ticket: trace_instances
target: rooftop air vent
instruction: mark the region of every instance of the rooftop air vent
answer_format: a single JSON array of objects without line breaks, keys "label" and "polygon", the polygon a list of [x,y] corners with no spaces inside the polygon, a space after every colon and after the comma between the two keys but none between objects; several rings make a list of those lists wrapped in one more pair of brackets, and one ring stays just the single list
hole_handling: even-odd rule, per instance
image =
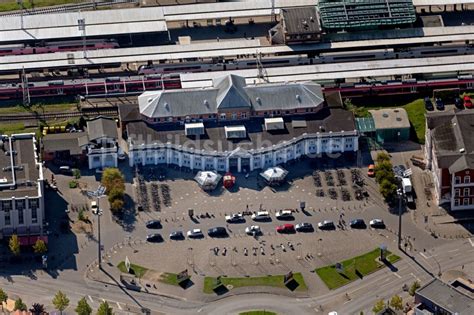
[{"label": "rooftop air vent", "polygon": [[398,121],[402,121],[402,118],[400,117],[396,117],[397,122]]},{"label": "rooftop air vent", "polygon": [[203,102],[206,107],[209,107],[209,103],[207,99],[205,99],[204,102]]},{"label": "rooftop air vent", "polygon": [[398,109],[394,109],[394,112],[397,113],[400,111]]},{"label": "rooftop air vent", "polygon": [[164,104],[165,109],[169,110],[169,105],[166,101]]},{"label": "rooftop air vent", "polygon": [[149,103],[153,101],[153,97],[152,99],[151,97],[147,99],[148,104]]},{"label": "rooftop air vent", "polygon": [[256,97],[256,102],[260,104],[261,104],[261,98],[260,97]]},{"label": "rooftop air vent", "polygon": [[385,118],[388,118],[389,117],[388,113],[384,113],[381,115]]},{"label": "rooftop air vent", "polygon": [[299,102],[301,102],[301,98],[299,94],[296,95],[296,100]]}]

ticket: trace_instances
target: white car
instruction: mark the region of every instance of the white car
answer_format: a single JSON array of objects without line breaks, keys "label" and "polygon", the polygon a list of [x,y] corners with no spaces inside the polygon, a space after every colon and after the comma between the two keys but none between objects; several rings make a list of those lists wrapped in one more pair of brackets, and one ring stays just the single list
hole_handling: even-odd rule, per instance
[{"label": "white car", "polygon": [[279,219],[286,219],[291,218],[293,217],[293,213],[292,210],[281,210],[277,212],[276,213],[276,218]]},{"label": "white car", "polygon": [[243,221],[243,215],[239,213],[235,213],[237,214],[233,214],[227,215],[225,216],[226,222],[231,223],[239,222]]},{"label": "white car", "polygon": [[93,214],[97,214],[98,209],[97,204],[97,202],[95,201],[91,201],[91,211]]},{"label": "white car", "polygon": [[377,228],[381,228],[385,227],[384,221],[381,219],[374,219],[369,222],[369,223],[371,227]]},{"label": "white car", "polygon": [[254,225],[247,227],[245,230],[246,234],[251,235],[256,235],[261,234],[261,230],[259,226],[255,225]]},{"label": "white car", "polygon": [[187,232],[187,236],[190,238],[197,238],[202,237],[204,236],[201,230],[199,229],[192,229]]},{"label": "white car", "polygon": [[270,217],[270,215],[268,211],[260,211],[256,213],[255,213],[251,216],[253,220],[268,220]]}]

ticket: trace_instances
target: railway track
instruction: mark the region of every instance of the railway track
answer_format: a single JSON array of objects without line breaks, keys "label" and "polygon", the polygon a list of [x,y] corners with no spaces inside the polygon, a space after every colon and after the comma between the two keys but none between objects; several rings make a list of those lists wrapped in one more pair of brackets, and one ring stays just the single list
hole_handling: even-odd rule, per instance
[{"label": "railway track", "polygon": [[117,108],[99,109],[89,109],[83,111],[61,112],[50,112],[44,113],[36,112],[25,114],[8,114],[0,116],[0,122],[13,121],[20,121],[43,120],[52,120],[61,119],[74,118],[84,116],[97,116],[101,115],[113,117],[118,117],[118,112]]}]

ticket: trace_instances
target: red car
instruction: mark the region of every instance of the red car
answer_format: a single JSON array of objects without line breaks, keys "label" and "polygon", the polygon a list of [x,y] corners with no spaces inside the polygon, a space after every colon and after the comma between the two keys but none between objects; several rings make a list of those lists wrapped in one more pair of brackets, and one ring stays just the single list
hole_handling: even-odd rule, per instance
[{"label": "red car", "polygon": [[276,231],[279,233],[291,233],[295,232],[295,228],[293,224],[283,224],[285,225],[278,226],[276,227]]},{"label": "red car", "polygon": [[464,101],[464,107],[467,108],[472,108],[474,107],[471,99],[470,96],[466,95],[465,95],[463,99]]},{"label": "red car", "polygon": [[375,175],[375,166],[374,164],[370,164],[368,167],[367,175],[370,177],[374,177]]}]

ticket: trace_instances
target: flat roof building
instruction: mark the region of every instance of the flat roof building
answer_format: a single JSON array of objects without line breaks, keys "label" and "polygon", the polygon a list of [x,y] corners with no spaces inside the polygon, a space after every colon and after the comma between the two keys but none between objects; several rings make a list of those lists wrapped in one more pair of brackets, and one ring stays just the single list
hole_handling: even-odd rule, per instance
[{"label": "flat roof building", "polygon": [[402,108],[383,108],[385,109],[373,110],[369,110],[374,122],[377,140],[380,143],[396,141],[408,140],[410,135],[410,122],[406,111]]},{"label": "flat roof building", "polygon": [[0,136],[0,238],[7,238],[14,234],[20,236],[20,243],[27,246],[31,243],[29,237],[43,236],[44,204],[44,194],[43,169],[38,157],[38,152],[37,141],[34,134],[14,134],[10,136],[4,135]]},{"label": "flat roof building", "polygon": [[321,38],[321,26],[319,22],[319,18],[315,6],[309,6],[305,7],[287,8],[282,8],[280,12],[280,23],[270,30],[270,36],[272,44],[292,44],[310,42],[318,42]]}]

